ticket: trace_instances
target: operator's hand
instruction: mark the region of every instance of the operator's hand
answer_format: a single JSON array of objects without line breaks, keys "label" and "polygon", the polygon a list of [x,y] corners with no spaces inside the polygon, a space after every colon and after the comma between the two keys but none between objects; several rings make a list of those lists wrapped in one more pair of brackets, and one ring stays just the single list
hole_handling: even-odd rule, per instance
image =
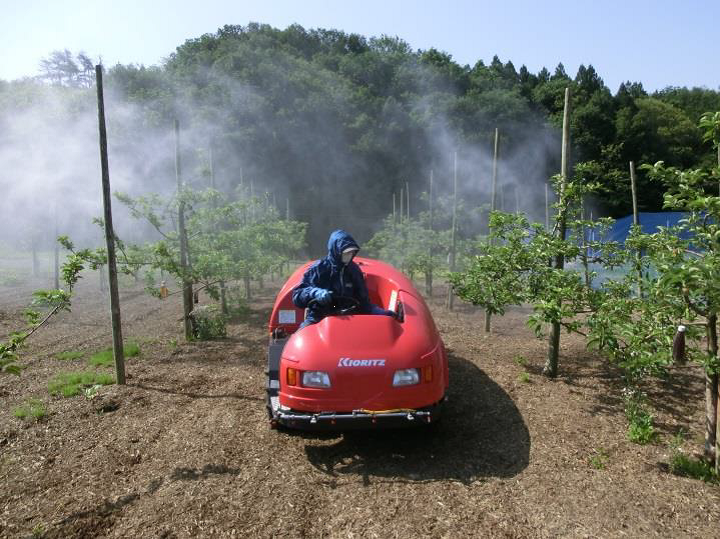
[{"label": "operator's hand", "polygon": [[332,293],[330,290],[322,289],[318,289],[315,295],[316,300],[320,305],[325,306],[332,304]]}]

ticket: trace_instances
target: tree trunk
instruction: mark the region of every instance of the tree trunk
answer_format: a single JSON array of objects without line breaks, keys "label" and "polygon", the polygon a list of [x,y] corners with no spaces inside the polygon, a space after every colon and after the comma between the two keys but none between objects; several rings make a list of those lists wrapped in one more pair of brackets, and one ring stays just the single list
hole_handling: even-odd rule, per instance
[{"label": "tree trunk", "polygon": [[[180,198],[178,208],[178,230],[180,249],[180,265],[182,273],[183,303],[183,311],[184,329],[186,340],[192,340],[193,336],[193,331],[192,322],[190,314],[193,308],[193,295],[192,282],[188,279],[187,274],[189,266],[188,257],[188,244],[187,235],[185,227],[184,202]],[[177,189],[178,197],[182,197],[182,179],[180,153],[179,123],[176,119],[174,122],[175,140],[175,158]]]},{"label": "tree trunk", "polygon": [[[705,457],[711,462],[715,462],[717,467],[717,434],[718,386],[718,374],[715,373],[711,375],[706,372],[705,377],[706,424],[705,441]],[[718,351],[717,328],[717,314],[711,314],[707,320],[707,334],[708,342],[707,349],[710,356],[717,357]]]},{"label": "tree trunk", "polygon": [[[454,152],[454,180],[453,203],[452,228],[451,233],[451,241],[450,262],[449,266],[450,272],[454,272],[456,268],[456,242],[457,214],[457,151]],[[448,281],[447,309],[452,310],[454,305],[454,295],[451,283]]]},{"label": "tree trunk", "polygon": [[559,354],[560,334],[561,328],[559,322],[553,322],[551,326],[551,332],[549,338],[548,356],[542,373],[551,378],[557,377],[559,358]]},{"label": "tree trunk", "polygon": [[[559,196],[561,207],[559,208],[558,221],[558,235],[561,240],[565,241],[566,231],[566,212],[565,189],[568,173],[568,166],[570,147],[570,88],[565,88],[565,99],[563,119],[563,128],[561,162],[561,184]],[[542,372],[547,376],[553,378],[557,377],[558,366],[560,335],[560,320],[552,323],[547,360]],[[564,255],[561,253],[555,257],[555,268],[559,270],[564,270]]]},{"label": "tree trunk", "polygon": [[426,294],[428,298],[431,298],[433,293],[433,273],[432,269],[425,270],[425,280]]},{"label": "tree trunk", "polygon": [[[497,171],[498,155],[499,133],[498,127],[495,129],[494,144],[494,148],[492,172],[491,197],[491,207],[490,211],[492,212],[496,210],[497,187]],[[491,331],[491,314],[487,309],[485,312],[485,325],[484,323],[485,332],[488,333]],[[491,232],[490,223],[490,213],[488,216],[488,244],[492,245],[490,237]]]},{"label": "tree trunk", "polygon": [[244,281],[246,294],[245,295],[248,302],[251,298],[251,280],[249,274],[244,275]]},{"label": "tree trunk", "polygon": [[229,313],[228,309],[226,289],[224,281],[220,281],[220,293],[221,307],[221,311],[224,316],[227,316]]}]

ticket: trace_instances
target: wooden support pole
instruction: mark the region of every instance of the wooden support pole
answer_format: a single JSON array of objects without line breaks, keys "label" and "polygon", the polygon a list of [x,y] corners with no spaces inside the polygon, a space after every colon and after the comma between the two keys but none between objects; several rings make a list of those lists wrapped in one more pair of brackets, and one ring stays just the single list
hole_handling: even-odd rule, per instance
[{"label": "wooden support pole", "polygon": [[498,153],[499,136],[499,132],[498,128],[495,128],[494,137],[494,151],[493,155],[492,176],[492,189],[491,208],[492,212],[496,210],[497,184],[497,175]]},{"label": "wooden support pole", "polygon": [[[637,195],[637,187],[635,169],[633,161],[629,161],[629,165],[631,185],[631,192],[633,212],[633,227],[637,227],[641,226],[639,214]],[[635,256],[635,260],[638,282],[638,294],[641,298],[643,295],[642,280],[643,279],[642,272],[642,252],[638,251]]]},{"label": "wooden support pole", "polygon": [[[214,190],[216,190],[214,153],[212,140],[209,141],[209,165],[210,187]],[[225,280],[220,280],[219,284],[220,296],[221,311],[223,315],[228,316],[227,294]],[[217,198],[213,197],[213,206],[216,211],[217,209]],[[216,226],[214,231],[218,232],[218,227]]]},{"label": "wooden support pole", "polygon": [[401,187],[400,194],[400,205],[399,218],[400,216],[399,222],[402,224],[404,216],[404,188]]},{"label": "wooden support pole", "polygon": [[[499,136],[499,132],[498,128],[495,128],[492,174],[491,203],[491,212],[496,211],[497,185],[497,172],[498,156]],[[484,328],[486,333],[491,332],[491,320],[492,316],[489,310],[485,310]],[[488,244],[492,246],[492,242],[490,238],[491,231],[488,217]]]},{"label": "wooden support pole", "polygon": [[255,224],[255,211],[254,188],[254,182],[251,178],[249,185],[250,210],[250,222]]},{"label": "wooden support pole", "polygon": [[33,231],[31,238],[32,260],[32,273],[33,277],[38,277],[39,273],[39,262],[38,255],[37,238],[37,234]]},{"label": "wooden support pole", "polygon": [[433,217],[434,219],[433,210],[434,210],[433,205],[434,178],[434,169],[431,169],[430,173],[429,188],[429,195],[428,199],[429,209],[429,230],[433,231]]},{"label": "wooden support pole", "polygon": [[545,225],[546,231],[550,231],[549,218],[549,186],[547,182],[545,184]]},{"label": "wooden support pole", "polygon": [[[585,282],[586,288],[591,289],[591,275],[589,265],[590,249],[588,245],[588,232],[587,228],[583,223],[581,230],[581,239],[583,246],[583,254],[582,265],[583,263]],[[581,218],[584,222],[586,218],[586,209],[585,198],[583,197],[581,201]]]},{"label": "wooden support pole", "polygon": [[290,219],[290,204],[289,197],[286,197],[286,220],[289,221]]},{"label": "wooden support pole", "polygon": [[98,266],[99,290],[104,293],[107,289],[107,281],[105,278],[104,268],[105,266],[103,265]]},{"label": "wooden support pole", "polygon": [[114,359],[116,374],[116,383],[123,386],[126,382],[121,317],[119,301],[115,247],[115,237],[112,220],[111,199],[106,129],[102,75],[102,65],[95,65],[97,93],[100,155],[103,198],[105,236],[107,252],[107,259],[110,293],[110,304]]},{"label": "wooden support pole", "polygon": [[[561,157],[561,178],[560,191],[558,194],[560,205],[558,212],[557,228],[559,240],[565,240],[566,234],[566,211],[565,190],[568,174],[568,168],[570,148],[570,88],[565,88],[565,98],[563,118],[562,146]],[[544,374],[552,378],[557,376],[559,353],[561,327],[559,321],[553,322],[549,339],[548,355],[546,363],[543,370]],[[564,269],[564,256],[560,252],[555,258],[555,268],[559,270]]]},{"label": "wooden support pole", "polygon": [[409,181],[406,181],[406,202],[407,220],[409,223],[410,219],[410,200],[409,185]]},{"label": "wooden support pole", "polygon": [[430,232],[429,250],[428,254],[429,258],[429,263],[428,268],[426,271],[426,293],[429,298],[432,297],[433,287],[433,241],[432,237],[433,229],[433,203],[434,171],[432,168],[430,172],[429,186],[428,201],[429,215],[428,228]]},{"label": "wooden support pole", "polygon": [[[449,268],[450,272],[454,272],[456,269],[456,253],[457,206],[457,150],[454,153],[454,167],[453,196],[453,210],[452,219],[451,240],[450,261]],[[448,291],[446,307],[450,310],[452,310],[454,305],[454,295],[451,284],[448,281]]]},{"label": "wooden support pole", "polygon": [[392,229],[393,235],[395,234],[396,220],[396,194],[394,191],[392,194]]},{"label": "wooden support pole", "polygon": [[184,213],[185,205],[182,192],[183,188],[182,173],[180,153],[180,143],[179,122],[175,118],[174,123],[175,145],[175,159],[176,177],[178,201],[178,230],[180,254],[180,266],[182,274],[183,304],[183,315],[185,336],[188,341],[193,339],[192,322],[190,314],[193,308],[193,294],[192,283],[188,278],[189,265],[188,256],[188,244]]},{"label": "wooden support pole", "polygon": [[58,225],[58,217],[57,202],[54,207],[54,239],[53,243],[54,247],[54,288],[59,290],[60,284],[60,278],[59,255],[59,245],[58,238],[59,234]]},{"label": "wooden support pole", "polygon": [[634,162],[630,160],[629,164],[631,184],[631,192],[633,212],[633,225],[639,226],[640,224],[637,197],[637,189]]}]

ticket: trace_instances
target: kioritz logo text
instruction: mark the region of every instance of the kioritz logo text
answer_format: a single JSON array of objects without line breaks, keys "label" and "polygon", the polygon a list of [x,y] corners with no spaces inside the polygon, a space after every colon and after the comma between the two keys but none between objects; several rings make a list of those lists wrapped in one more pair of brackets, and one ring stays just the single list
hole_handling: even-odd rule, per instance
[{"label": "kioritz logo text", "polygon": [[385,359],[354,359],[347,357],[340,358],[337,367],[381,367],[385,366]]}]

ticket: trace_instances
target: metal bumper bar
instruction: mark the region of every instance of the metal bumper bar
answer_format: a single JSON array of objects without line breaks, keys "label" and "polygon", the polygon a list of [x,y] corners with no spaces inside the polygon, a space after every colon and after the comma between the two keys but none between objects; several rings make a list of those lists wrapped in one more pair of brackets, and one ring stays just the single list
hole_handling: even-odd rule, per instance
[{"label": "metal bumper bar", "polygon": [[305,430],[340,430],[363,429],[378,427],[412,427],[418,425],[431,423],[439,418],[442,401],[434,405],[421,409],[408,409],[385,411],[358,410],[342,413],[330,412],[308,413],[274,409],[271,419],[271,427],[283,426]]}]

